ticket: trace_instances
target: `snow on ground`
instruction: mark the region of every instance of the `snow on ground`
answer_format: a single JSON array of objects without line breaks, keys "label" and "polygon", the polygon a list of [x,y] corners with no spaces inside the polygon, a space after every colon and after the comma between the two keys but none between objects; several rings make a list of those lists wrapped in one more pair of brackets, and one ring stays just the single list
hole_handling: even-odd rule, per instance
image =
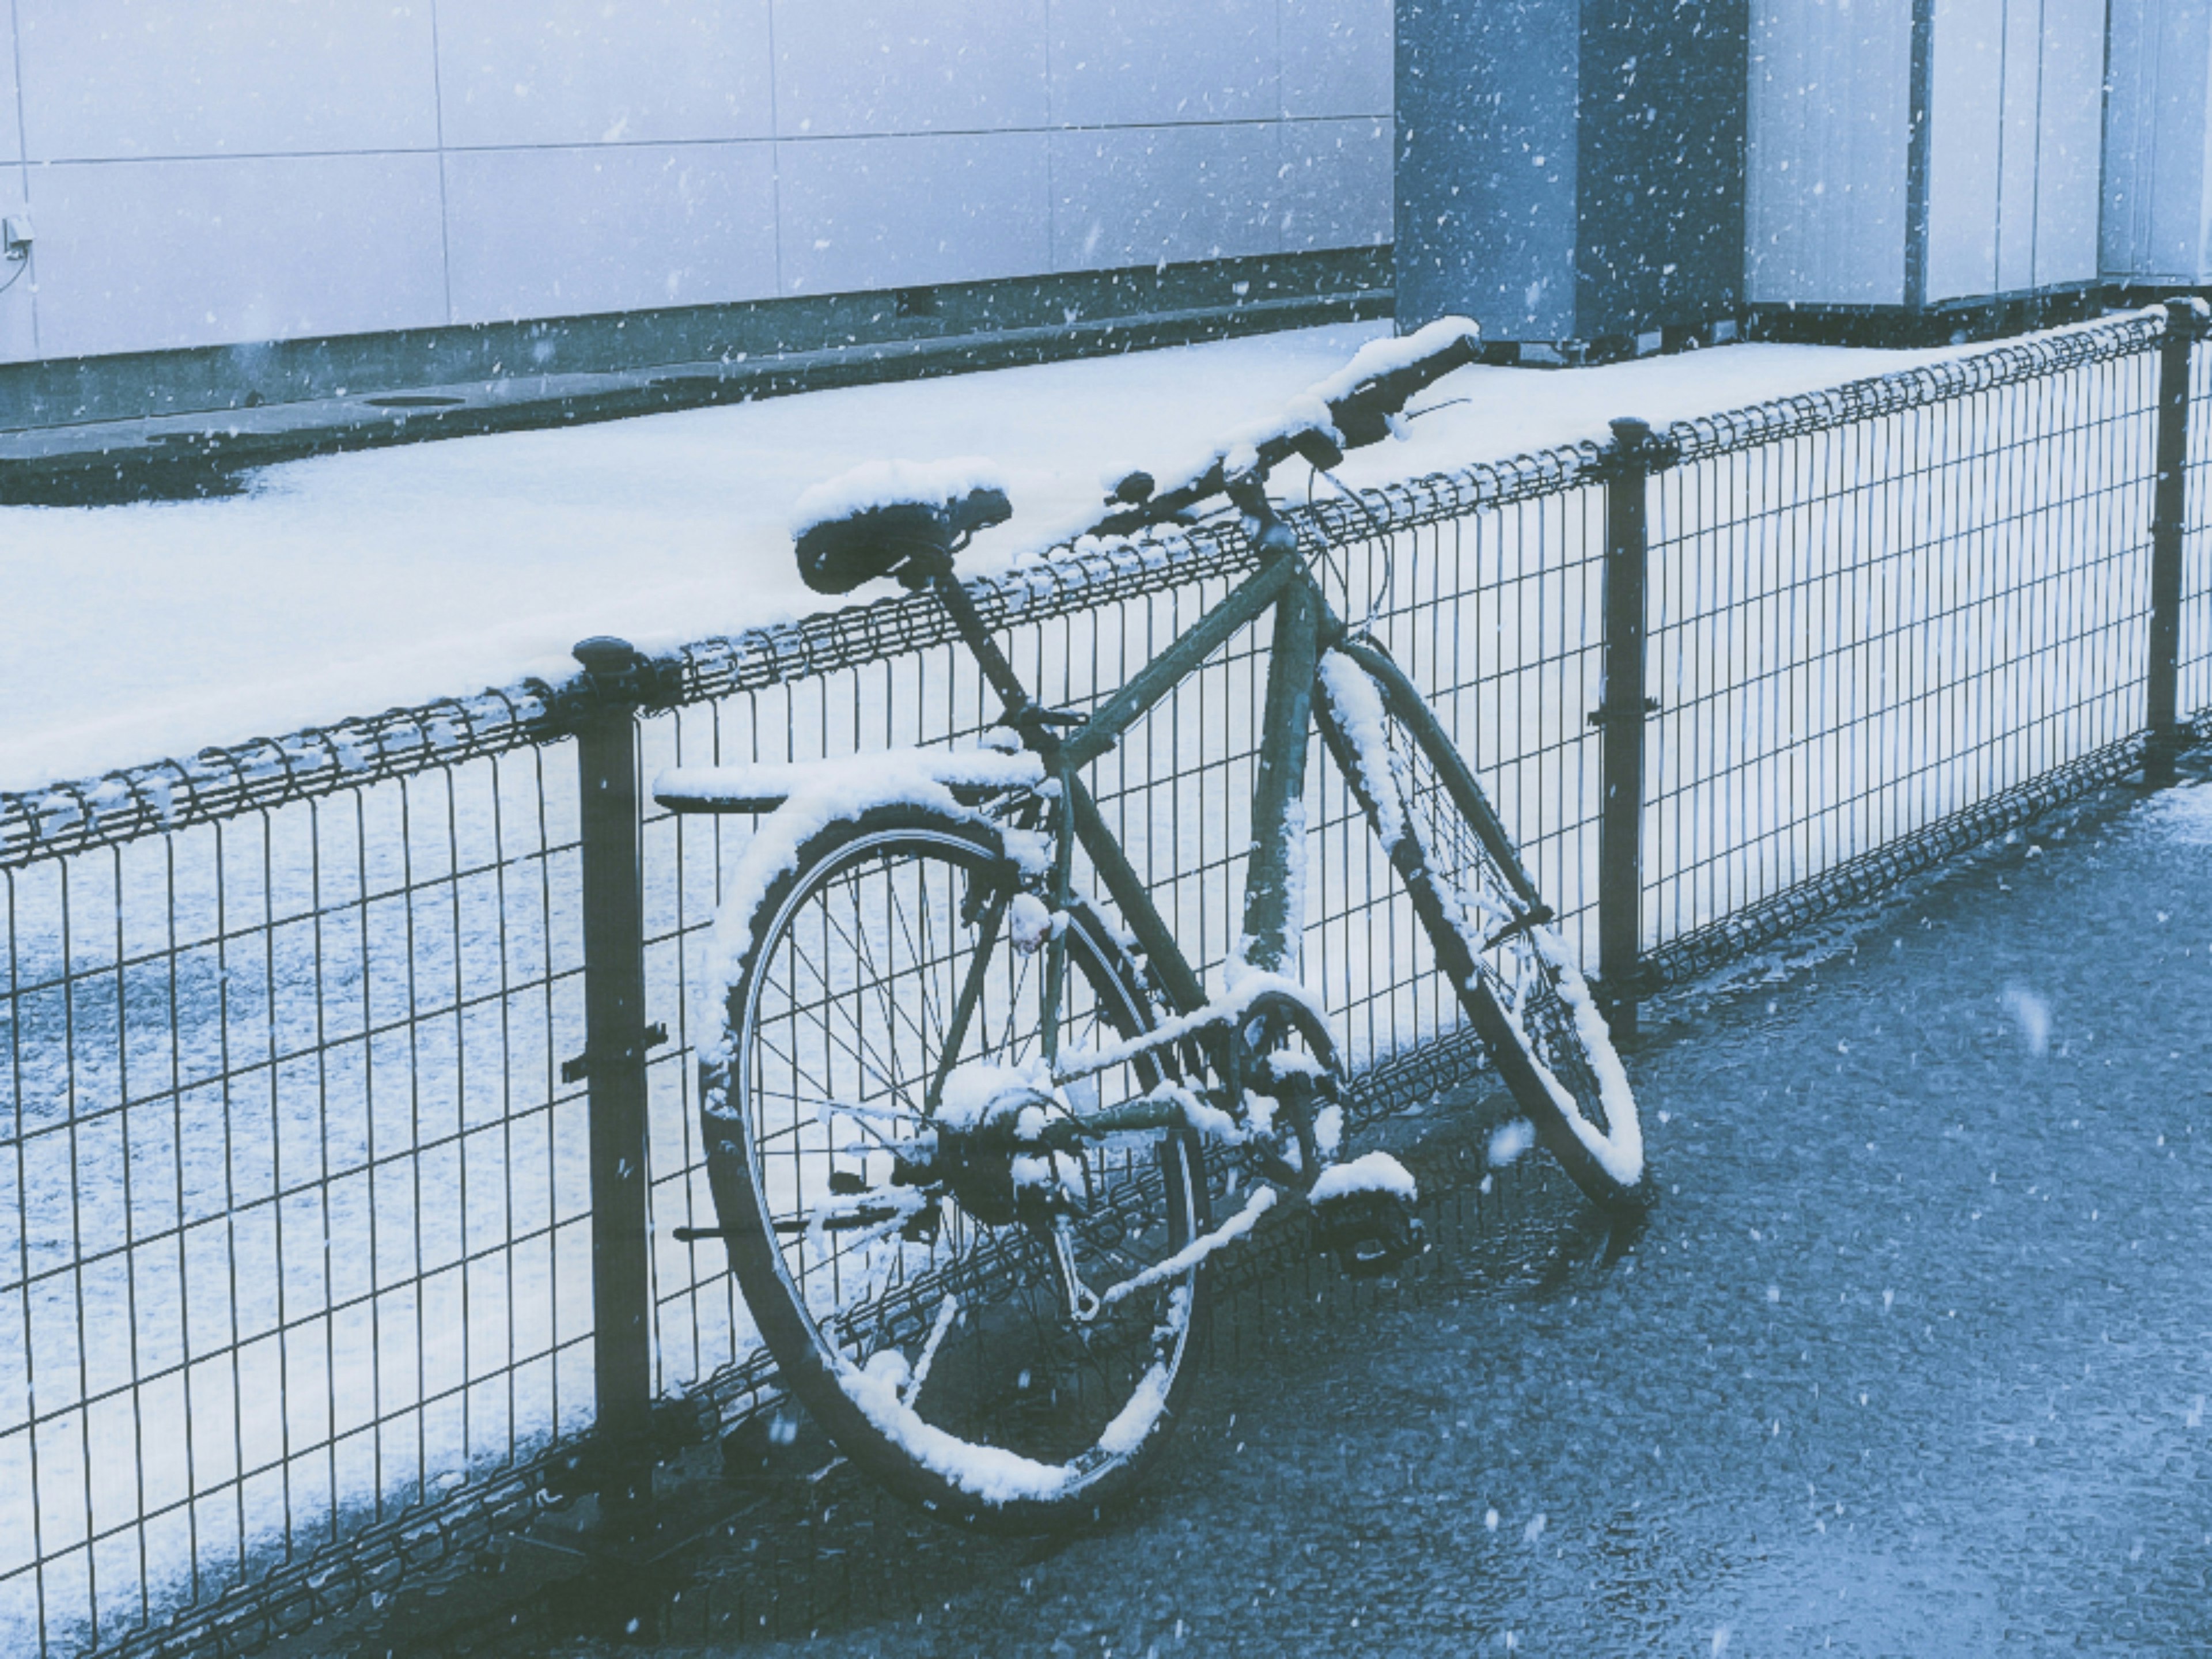
[{"label": "snow on ground", "polygon": [[2145,814],[2146,825],[2154,833],[2160,834],[2179,845],[2212,848],[2212,783],[2191,780],[2160,795]]},{"label": "snow on ground", "polygon": [[[0,620],[0,788],[20,788],[568,667],[572,641],[598,632],[664,645],[821,609],[796,577],[787,534],[793,507],[807,487],[866,461],[985,455],[997,461],[1010,484],[1016,519],[978,541],[972,568],[997,567],[1086,520],[1109,471],[1166,468],[1324,378],[1388,323],[1333,326],[1126,356],[833,391],[568,429],[479,436],[317,459],[266,470],[241,498],[96,508],[0,508],[0,544],[10,601]],[[1581,370],[1462,369],[1420,400],[1468,399],[1414,425],[1412,439],[1354,456],[1344,476],[1370,483],[1604,434],[1608,417],[1632,413],[1656,422],[1835,384],[1933,355],[1740,344],[1714,350]]]}]

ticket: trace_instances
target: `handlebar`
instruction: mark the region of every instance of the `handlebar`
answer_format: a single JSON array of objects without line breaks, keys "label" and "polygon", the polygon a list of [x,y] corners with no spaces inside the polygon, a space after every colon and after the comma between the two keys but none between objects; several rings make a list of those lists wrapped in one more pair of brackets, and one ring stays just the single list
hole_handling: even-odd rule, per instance
[{"label": "handlebar", "polygon": [[[1390,434],[1392,420],[1414,395],[1447,374],[1480,361],[1479,337],[1473,323],[1449,318],[1407,337],[1366,349],[1341,374],[1314,389],[1313,394],[1326,409],[1326,421],[1310,418],[1271,433],[1242,453],[1225,450],[1194,478],[1161,492],[1149,476],[1137,471],[1120,481],[1109,501],[1109,510],[1086,533],[1119,536],[1172,519],[1211,497],[1225,496],[1252,517],[1269,520],[1263,486],[1272,470],[1295,453],[1323,471],[1340,464],[1346,452],[1374,444]],[[1360,359],[1378,355],[1387,365],[1363,374]],[[1347,379],[1352,383],[1336,396],[1328,394]]]}]

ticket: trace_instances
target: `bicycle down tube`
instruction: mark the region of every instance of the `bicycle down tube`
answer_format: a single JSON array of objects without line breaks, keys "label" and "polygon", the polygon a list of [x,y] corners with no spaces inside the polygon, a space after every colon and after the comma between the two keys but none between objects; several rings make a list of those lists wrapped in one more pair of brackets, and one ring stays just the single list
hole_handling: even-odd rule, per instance
[{"label": "bicycle down tube", "polygon": [[[1028,696],[953,577],[938,579],[961,631],[1027,739],[1036,745],[1061,788],[1065,807],[1055,858],[1055,900],[1065,902],[1069,837],[1079,842],[1127,926],[1146,951],[1178,1013],[1191,1014],[1208,1003],[1203,987],[1152,902],[1146,881],[1133,869],[1077,774],[1114,748],[1123,734],[1234,635],[1273,605],[1276,616],[1252,810],[1253,860],[1247,879],[1243,933],[1246,961],[1263,971],[1278,972],[1291,956],[1288,847],[1283,832],[1292,805],[1302,794],[1313,673],[1322,633],[1335,621],[1298,555],[1274,554],[1063,738],[1021,717],[1030,707]],[[1056,961],[1048,970],[1048,985],[1060,976]]]}]

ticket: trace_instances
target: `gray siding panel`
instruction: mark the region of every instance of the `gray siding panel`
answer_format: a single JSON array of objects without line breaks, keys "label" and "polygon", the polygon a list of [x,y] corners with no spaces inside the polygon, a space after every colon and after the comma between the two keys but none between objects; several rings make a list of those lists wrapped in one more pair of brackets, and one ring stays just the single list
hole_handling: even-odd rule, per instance
[{"label": "gray siding panel", "polygon": [[1995,292],[2012,291],[2033,287],[2040,205],[2038,181],[2043,109],[2039,30],[2043,9],[2042,0],[2006,0],[2002,13],[1997,168],[1998,204]]},{"label": "gray siding panel", "polygon": [[2099,276],[2098,224],[2103,145],[2103,34],[2106,0],[2044,0],[2045,22],[2042,76],[2042,130],[2037,173],[2037,244],[2032,280],[2036,286],[2093,282]]},{"label": "gray siding panel", "polygon": [[[13,14],[11,10],[0,12],[0,167],[10,167],[21,160],[20,115]],[[20,187],[19,179],[7,178],[5,186],[11,191]]]},{"label": "gray siding panel", "polygon": [[1935,11],[1929,196],[1928,300],[1933,301],[1990,295],[1996,290],[2005,38],[2004,0],[1939,0]]},{"label": "gray siding panel", "polygon": [[2212,269],[2206,260],[2207,206],[2208,79],[2212,77],[2212,6],[2204,0],[2111,0],[2111,93],[2106,106],[2106,155],[2100,243],[2100,269],[2110,278],[2150,283],[2197,283]]},{"label": "gray siding panel", "polygon": [[1752,12],[1747,239],[1748,299],[1753,303],[1899,305],[1904,293],[1911,0],[1759,0]]},{"label": "gray siding panel", "polygon": [[1577,134],[1574,106],[1581,52],[1577,6],[1522,6],[1515,0],[1400,0],[1397,22],[1399,204],[1395,229],[1399,318],[1410,325],[1455,311],[1468,310],[1488,334],[1508,340],[1558,340],[1574,337]]}]

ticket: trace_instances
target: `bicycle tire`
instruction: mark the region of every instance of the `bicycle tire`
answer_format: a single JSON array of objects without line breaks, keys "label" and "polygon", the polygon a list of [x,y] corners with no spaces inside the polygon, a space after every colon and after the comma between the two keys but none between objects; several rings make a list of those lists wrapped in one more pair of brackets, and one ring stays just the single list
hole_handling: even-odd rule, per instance
[{"label": "bicycle tire", "polygon": [[1326,653],[1317,671],[1315,709],[1334,760],[1359,801],[1409,893],[1437,957],[1488,1056],[1540,1141],[1590,1200],[1607,1209],[1638,1206],[1647,1196],[1642,1136],[1632,1091],[1586,982],[1556,930],[1530,917],[1541,914],[1540,897],[1469,769],[1401,675],[1360,662],[1354,651],[1382,669],[1389,659],[1370,641]]},{"label": "bicycle tire", "polygon": [[[745,964],[725,1000],[725,1042],[702,1062],[708,1172],[737,1280],[786,1384],[844,1453],[893,1492],[945,1517],[995,1531],[1045,1531],[1097,1511],[1133,1486],[1184,1409],[1195,1372],[1191,1338],[1204,1317],[1200,1267],[1129,1296],[1084,1328],[1065,1316],[1043,1238],[1020,1221],[994,1225],[940,1197],[933,1237],[836,1232],[823,1223],[866,1208],[853,1184],[890,1199],[892,1148],[937,1133],[926,1097],[971,969],[984,989],[954,1059],[1020,1062],[1036,1047],[1045,951],[1018,949],[1006,919],[1020,883],[1000,830],[976,817],[908,805],[828,823],[804,840],[788,872],[769,884],[744,927]],[[1072,1223],[1079,1263],[1097,1290],[1167,1259],[1206,1230],[1206,1199],[1199,1144],[1188,1127],[1091,1147],[1084,1157],[1089,1212]],[[1061,1042],[1093,1046],[1147,1030],[1157,1019],[1138,968],[1103,917],[1082,902],[1064,911],[1066,972]],[[1160,1080],[1157,1063],[1144,1058],[1099,1076],[1099,1103],[1134,1097]]]}]

